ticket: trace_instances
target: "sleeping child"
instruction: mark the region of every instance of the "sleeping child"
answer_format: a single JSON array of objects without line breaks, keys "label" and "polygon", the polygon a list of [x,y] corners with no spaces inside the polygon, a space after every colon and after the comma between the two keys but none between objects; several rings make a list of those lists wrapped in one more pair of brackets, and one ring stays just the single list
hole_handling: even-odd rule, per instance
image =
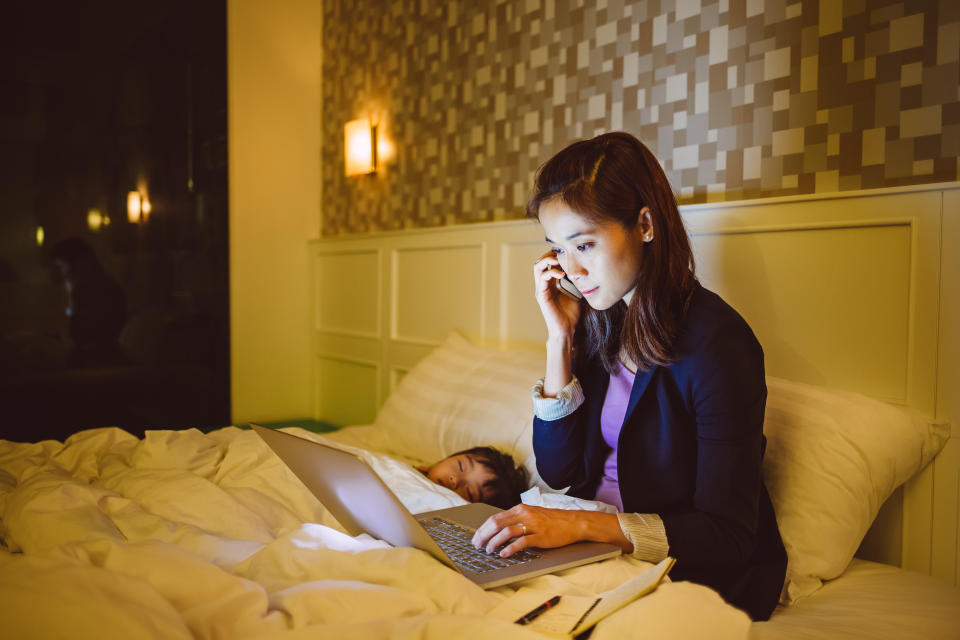
[{"label": "sleeping child", "polygon": [[525,468],[517,465],[511,456],[492,447],[476,447],[455,453],[430,466],[420,466],[416,468],[433,482],[452,490],[469,502],[483,502],[503,509],[507,509],[520,503],[520,494],[528,488],[528,474]]},{"label": "sleeping child", "polygon": [[458,505],[466,502],[483,502],[502,509],[507,509],[520,503],[520,496],[529,486],[529,477],[527,469],[517,464],[511,455],[490,446],[480,446],[456,452],[430,465],[416,466],[391,455],[353,445],[321,435],[304,432],[295,434],[354,454],[363,459],[384,482],[411,513],[415,514]]}]

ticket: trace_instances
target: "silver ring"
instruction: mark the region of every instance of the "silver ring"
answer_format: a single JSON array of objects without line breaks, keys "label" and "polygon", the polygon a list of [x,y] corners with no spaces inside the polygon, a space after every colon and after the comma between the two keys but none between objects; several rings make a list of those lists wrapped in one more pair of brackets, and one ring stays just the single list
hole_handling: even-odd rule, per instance
[{"label": "silver ring", "polygon": [[527,530],[525,524],[521,522],[520,525],[522,530],[522,534],[520,535],[524,536],[527,535]]}]

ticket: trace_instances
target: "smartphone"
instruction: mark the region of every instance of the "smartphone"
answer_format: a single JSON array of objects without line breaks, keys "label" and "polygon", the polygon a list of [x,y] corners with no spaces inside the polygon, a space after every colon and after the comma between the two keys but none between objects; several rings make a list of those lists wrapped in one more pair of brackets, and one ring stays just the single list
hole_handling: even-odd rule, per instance
[{"label": "smartphone", "polygon": [[583,298],[583,296],[572,282],[565,276],[558,280],[560,291],[565,294],[574,299],[579,300]]}]

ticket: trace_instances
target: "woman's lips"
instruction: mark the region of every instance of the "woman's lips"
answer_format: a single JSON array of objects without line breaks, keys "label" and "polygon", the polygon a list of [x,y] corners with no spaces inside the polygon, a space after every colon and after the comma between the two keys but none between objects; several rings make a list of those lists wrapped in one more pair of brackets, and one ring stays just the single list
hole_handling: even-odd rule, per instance
[{"label": "woman's lips", "polygon": [[593,294],[597,291],[599,287],[594,287],[594,288],[586,290],[580,289],[581,293],[585,296],[589,296]]}]

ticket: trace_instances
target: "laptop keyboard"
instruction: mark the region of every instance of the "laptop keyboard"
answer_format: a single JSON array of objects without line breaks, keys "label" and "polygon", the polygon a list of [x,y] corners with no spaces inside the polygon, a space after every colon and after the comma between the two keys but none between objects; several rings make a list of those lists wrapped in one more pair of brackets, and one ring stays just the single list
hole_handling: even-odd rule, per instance
[{"label": "laptop keyboard", "polygon": [[498,554],[499,548],[492,555],[477,549],[472,544],[473,531],[460,525],[441,518],[435,517],[418,521],[455,564],[461,568],[480,573],[522,564],[541,557],[537,552],[526,549],[520,551],[508,558],[501,558]]}]

